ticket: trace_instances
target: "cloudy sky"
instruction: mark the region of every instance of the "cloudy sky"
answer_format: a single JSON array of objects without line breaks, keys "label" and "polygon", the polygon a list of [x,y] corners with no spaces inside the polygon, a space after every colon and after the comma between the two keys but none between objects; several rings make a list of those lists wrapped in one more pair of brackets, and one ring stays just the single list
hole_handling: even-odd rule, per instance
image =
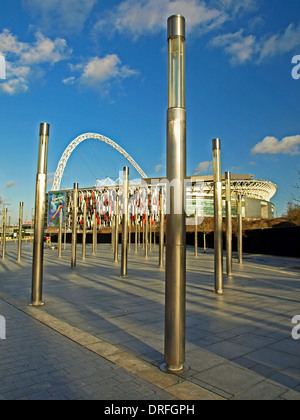
[{"label": "cloudy sky", "polygon": [[[34,201],[39,125],[43,121],[50,124],[50,136],[48,170],[49,188],[60,157],[70,142],[82,133],[91,132],[101,134],[115,141],[129,153],[149,176],[165,176],[167,88],[167,53],[166,22],[170,15],[179,13],[185,15],[187,26],[186,58],[187,158],[188,175],[212,173],[212,139],[218,137],[222,139],[222,170],[238,174],[252,174],[259,179],[269,179],[278,185],[278,192],[273,200],[279,216],[285,210],[286,204],[294,193],[300,167],[300,0],[45,0],[0,0],[0,112],[1,141],[0,164],[0,201],[8,204],[9,213],[15,219],[19,202],[24,200],[25,216],[29,218]],[[81,144],[71,155],[62,180],[62,187],[67,188],[78,182],[82,186],[93,186],[96,180],[107,177],[117,178],[119,170],[128,163],[116,151],[96,140],[89,140]],[[136,178],[137,174],[132,167],[131,177]]]}]

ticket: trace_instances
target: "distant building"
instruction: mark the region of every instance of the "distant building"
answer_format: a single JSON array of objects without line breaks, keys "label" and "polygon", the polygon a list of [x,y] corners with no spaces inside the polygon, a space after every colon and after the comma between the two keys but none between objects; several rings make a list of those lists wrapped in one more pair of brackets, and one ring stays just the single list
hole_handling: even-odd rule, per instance
[{"label": "distant building", "polygon": [[[277,191],[277,186],[272,182],[265,180],[257,180],[251,175],[231,175],[232,217],[237,216],[237,197],[241,193],[243,206],[243,217],[247,219],[273,219],[275,213],[274,204],[270,201]],[[122,193],[122,181],[107,179],[98,181],[96,186],[89,188],[79,188],[79,208],[78,217],[79,227],[82,223],[84,201],[87,206],[87,224],[90,229],[93,223],[93,214],[96,212],[98,226],[110,226],[115,212],[115,204],[117,192]],[[153,222],[159,219],[159,196],[161,185],[166,181],[161,178],[146,179],[130,181],[129,192],[130,197],[129,204],[129,212],[133,221],[137,217],[140,222],[148,207],[148,214],[152,216]],[[214,217],[213,176],[192,176],[187,178],[186,187],[186,213],[188,218],[194,216],[197,207],[197,214],[201,217]],[[71,229],[72,219],[72,190],[50,192],[48,196],[64,195],[64,210],[66,227]],[[47,227],[57,227],[57,223],[50,214],[58,214],[53,207],[51,212],[47,210]],[[225,218],[225,177],[224,182],[224,189],[223,214]],[[165,213],[168,205],[165,202]],[[122,212],[122,201],[120,197],[121,208]]]}]

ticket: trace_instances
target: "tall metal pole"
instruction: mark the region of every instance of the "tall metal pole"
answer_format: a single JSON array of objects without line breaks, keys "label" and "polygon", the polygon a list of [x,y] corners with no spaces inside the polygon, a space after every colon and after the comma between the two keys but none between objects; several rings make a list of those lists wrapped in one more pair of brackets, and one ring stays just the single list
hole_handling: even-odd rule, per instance
[{"label": "tall metal pole", "polygon": [[49,124],[43,123],[40,126],[39,150],[36,186],[35,206],[34,225],[34,239],[33,258],[32,281],[32,306],[41,306],[45,304],[42,301],[43,265],[43,259],[44,245],[43,241],[45,217],[46,199],[47,173],[47,164],[48,150],[49,132],[50,128]]},{"label": "tall metal pole", "polygon": [[59,213],[59,225],[58,242],[58,258],[61,258],[62,256],[62,236],[63,218],[63,210],[64,209],[60,208]]},{"label": "tall metal pole", "polygon": [[176,188],[171,188],[168,196],[170,212],[167,216],[166,241],[166,282],[165,305],[165,362],[161,369],[168,372],[177,373],[189,368],[185,364],[185,340],[186,318],[186,219],[184,204],[184,182],[186,178],[186,121],[185,98],[185,17],[175,14],[168,19],[168,45],[169,67],[168,71],[169,81],[169,87],[167,121],[167,178],[169,183],[176,184]]},{"label": "tall metal pole", "polygon": [[231,194],[231,173],[229,172],[225,172],[225,180],[226,202],[226,271],[228,276],[232,276],[232,217]]},{"label": "tall metal pole", "polygon": [[73,200],[72,229],[72,241],[71,262],[71,267],[74,268],[76,267],[76,256],[77,236],[77,224],[78,204],[78,183],[74,183],[73,196]]},{"label": "tall metal pole", "polygon": [[135,253],[139,252],[138,251],[138,224],[137,209],[136,210],[135,226]]},{"label": "tall metal pole", "polygon": [[148,255],[148,242],[149,244],[148,239],[149,239],[148,236],[149,236],[148,233],[148,205],[146,209],[145,220],[145,256],[147,259]]},{"label": "tall metal pole", "polygon": [[241,265],[243,262],[243,238],[242,231],[243,227],[242,212],[242,196],[240,195],[238,195],[238,261]]},{"label": "tall metal pole", "polygon": [[163,268],[164,264],[164,191],[162,186],[160,194],[160,222],[159,241],[159,267]]},{"label": "tall metal pole", "polygon": [[82,259],[85,260],[86,258],[86,232],[87,214],[87,210],[86,201],[84,201],[83,206],[83,219],[82,224],[83,222],[82,242]]},{"label": "tall metal pole", "polygon": [[18,245],[17,260],[19,261],[21,260],[22,248],[22,233],[23,217],[23,213],[24,203],[22,202],[20,202],[19,213],[19,228],[18,241]]},{"label": "tall metal pole", "polygon": [[3,208],[3,222],[2,245],[2,259],[5,259],[6,249],[6,235],[7,217],[7,208]]},{"label": "tall metal pole", "polygon": [[194,235],[195,235],[194,239],[195,253],[194,251],[196,258],[198,255],[198,216],[197,209],[197,205],[196,203],[195,212],[195,230]]},{"label": "tall metal pole", "polygon": [[119,198],[117,195],[116,200],[116,206],[115,225],[115,237],[114,256],[114,261],[117,262],[118,262],[118,254],[119,236]]},{"label": "tall metal pole", "polygon": [[214,260],[215,282],[215,293],[219,294],[223,294],[223,244],[222,221],[222,192],[221,169],[221,158],[220,154],[221,150],[221,144],[220,139],[213,139],[213,158],[214,180]]},{"label": "tall metal pole", "polygon": [[96,211],[95,209],[93,216],[93,234],[92,238],[93,242],[93,254],[95,254],[97,250],[97,222]]},{"label": "tall metal pole", "polygon": [[123,204],[122,227],[122,244],[121,267],[121,276],[126,278],[127,274],[128,240],[128,200],[129,178],[129,168],[124,166],[123,171]]}]

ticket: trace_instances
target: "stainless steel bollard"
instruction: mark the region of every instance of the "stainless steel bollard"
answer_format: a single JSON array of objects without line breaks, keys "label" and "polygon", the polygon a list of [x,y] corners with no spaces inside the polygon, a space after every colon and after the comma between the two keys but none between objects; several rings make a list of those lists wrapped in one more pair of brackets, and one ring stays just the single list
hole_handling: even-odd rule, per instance
[{"label": "stainless steel bollard", "polygon": [[231,173],[229,172],[225,172],[225,179],[226,201],[226,271],[228,276],[232,276],[232,217],[231,194]]},{"label": "stainless steel bollard", "polygon": [[39,150],[37,175],[36,184],[34,227],[34,243],[33,254],[32,277],[32,306],[41,306],[45,304],[42,301],[43,271],[44,239],[43,241],[44,233],[46,199],[47,171],[48,144],[50,128],[49,124],[43,123],[40,126]]},{"label": "stainless steel bollard", "polygon": [[76,257],[77,237],[77,225],[78,205],[78,183],[74,183],[73,198],[73,211],[72,220],[72,240],[71,261],[71,267],[74,268],[76,267]]},{"label": "stainless steel bollard", "polygon": [[121,266],[121,276],[126,278],[127,274],[127,268],[128,246],[128,210],[129,176],[129,168],[124,166],[123,171],[123,204],[122,227],[122,243]]},{"label": "stainless steel bollard", "polygon": [[223,294],[223,244],[222,221],[222,193],[221,170],[221,156],[220,158],[221,144],[220,139],[213,139],[213,158],[214,180],[214,261],[215,283],[215,293],[219,294]]},{"label": "stainless steel bollard", "polygon": [[165,363],[160,367],[164,371],[177,374],[188,368],[185,362],[186,299],[186,218],[184,204],[184,188],[186,176],[186,121],[185,98],[185,20],[183,16],[175,15],[168,18],[168,55],[169,59],[168,82],[169,91],[167,121],[167,177],[169,184],[174,184],[175,188],[170,188],[167,197],[169,201],[170,214],[167,214],[166,229],[166,281],[165,304]]}]

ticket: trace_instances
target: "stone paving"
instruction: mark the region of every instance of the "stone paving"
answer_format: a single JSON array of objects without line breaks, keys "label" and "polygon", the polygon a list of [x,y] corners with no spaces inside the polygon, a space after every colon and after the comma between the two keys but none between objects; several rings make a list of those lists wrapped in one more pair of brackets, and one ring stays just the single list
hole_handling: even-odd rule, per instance
[{"label": "stone paving", "polygon": [[158,268],[158,247],[153,247],[147,260],[141,247],[135,255],[133,248],[128,254],[128,279],[120,278],[120,263],[114,263],[110,245],[98,245],[97,255],[92,255],[91,247],[87,247],[87,259],[82,262],[80,245],[77,249],[77,267],[72,269],[70,262],[70,245],[63,253],[63,257],[58,259],[57,250],[45,249],[43,298],[45,306],[37,308],[30,307],[32,244],[23,244],[22,262],[16,262],[16,244],[8,244],[6,259],[0,261],[0,314],[6,318],[6,340],[0,340],[0,399],[87,399],[110,400],[230,400],[241,399],[300,400],[300,340],[292,339],[292,318],[300,313],[300,259],[245,255],[243,265],[239,265],[234,258],[233,275],[230,279],[224,274],[224,296],[214,295],[213,251],[209,250],[205,255],[200,248],[196,258],[191,247],[187,251],[187,304],[186,361],[191,368],[182,375],[169,375],[160,371],[159,366],[164,360],[164,269]]}]

